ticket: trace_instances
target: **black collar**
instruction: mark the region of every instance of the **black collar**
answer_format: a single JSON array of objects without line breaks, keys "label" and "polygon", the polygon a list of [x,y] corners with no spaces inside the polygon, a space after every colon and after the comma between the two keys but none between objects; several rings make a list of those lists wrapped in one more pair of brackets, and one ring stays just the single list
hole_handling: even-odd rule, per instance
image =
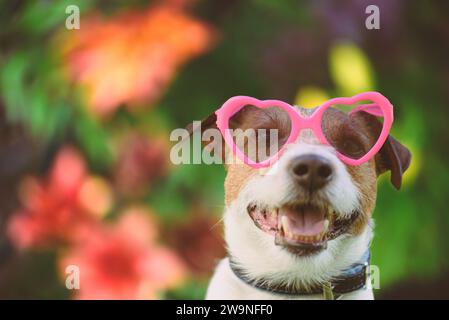
[{"label": "black collar", "polygon": [[237,277],[246,283],[258,289],[277,294],[292,295],[302,295],[323,294],[327,299],[329,296],[333,299],[333,294],[342,294],[354,291],[364,287],[369,276],[367,268],[370,261],[370,253],[368,249],[363,256],[360,262],[353,264],[330,282],[312,286],[308,289],[288,286],[284,284],[274,284],[268,283],[262,279],[258,280],[250,279],[239,266],[230,259],[229,260],[231,269]]}]

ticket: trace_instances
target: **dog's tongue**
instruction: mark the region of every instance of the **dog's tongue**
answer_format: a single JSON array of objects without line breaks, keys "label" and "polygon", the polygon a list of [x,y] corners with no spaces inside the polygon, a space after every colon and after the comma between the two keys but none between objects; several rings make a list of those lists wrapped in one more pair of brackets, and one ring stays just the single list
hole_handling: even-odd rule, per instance
[{"label": "dog's tongue", "polygon": [[324,212],[316,208],[309,206],[303,206],[305,207],[298,208],[284,207],[280,208],[278,216],[279,224],[282,225],[284,232],[296,235],[307,236],[313,236],[319,234],[323,230],[324,226],[325,215]]}]

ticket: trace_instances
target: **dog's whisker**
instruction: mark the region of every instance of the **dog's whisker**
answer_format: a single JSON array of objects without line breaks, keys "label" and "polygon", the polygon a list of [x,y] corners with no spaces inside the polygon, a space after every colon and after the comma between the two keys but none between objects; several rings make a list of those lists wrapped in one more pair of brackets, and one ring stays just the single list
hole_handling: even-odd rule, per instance
[{"label": "dog's whisker", "polygon": [[221,223],[223,223],[224,217],[220,218],[214,225],[210,226],[212,227],[208,230],[211,231]]}]

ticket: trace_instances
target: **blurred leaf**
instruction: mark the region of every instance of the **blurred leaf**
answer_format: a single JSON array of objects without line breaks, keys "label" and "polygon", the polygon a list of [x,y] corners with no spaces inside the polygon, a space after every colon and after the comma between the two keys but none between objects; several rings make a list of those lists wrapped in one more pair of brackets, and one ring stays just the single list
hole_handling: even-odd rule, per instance
[{"label": "blurred leaf", "polygon": [[66,12],[66,8],[70,5],[74,5],[79,6],[80,12],[85,10],[92,6],[96,1],[80,0],[59,0],[57,1],[28,1],[27,5],[21,18],[20,25],[28,32],[34,34],[42,34],[59,25],[61,28],[65,27],[65,19],[69,16]]},{"label": "blurred leaf", "polygon": [[180,287],[169,291],[165,292],[162,297],[163,299],[186,300],[184,299],[191,300],[204,300],[206,293],[208,284],[208,280],[193,279]]},{"label": "blurred leaf", "polygon": [[[47,87],[41,85],[43,81],[40,82],[36,81],[30,89],[29,101],[26,108],[27,110],[26,122],[29,123],[32,133],[36,136],[47,138],[54,138],[58,139],[57,134],[62,133],[62,130],[66,128],[71,112],[71,106],[63,104],[59,99],[52,98],[47,92]],[[60,85],[61,88],[64,85]]]},{"label": "blurred leaf", "polygon": [[186,215],[192,202],[202,199],[205,206],[213,208],[210,213],[221,212],[224,206],[223,193],[224,195],[224,170],[222,165],[203,165],[185,164],[174,167],[166,181],[154,188],[148,197],[148,201],[153,208],[167,221],[183,217]]},{"label": "blurred leaf", "polygon": [[309,25],[314,22],[308,10],[306,3],[300,1],[292,0],[277,1],[267,0],[252,0],[253,5],[268,10],[271,14],[275,13],[284,20],[290,20],[294,21],[299,22],[304,25]]},{"label": "blurred leaf", "polygon": [[74,127],[75,136],[80,146],[86,153],[88,158],[96,169],[109,167],[112,162],[112,154],[108,142],[108,134],[100,124],[87,113],[87,111],[80,107],[77,111]]},{"label": "blurred leaf", "polygon": [[30,57],[28,54],[20,52],[10,57],[2,67],[1,78],[1,93],[6,105],[7,117],[12,121],[17,121],[23,116],[26,103],[26,92],[24,87],[25,75],[30,63]]}]

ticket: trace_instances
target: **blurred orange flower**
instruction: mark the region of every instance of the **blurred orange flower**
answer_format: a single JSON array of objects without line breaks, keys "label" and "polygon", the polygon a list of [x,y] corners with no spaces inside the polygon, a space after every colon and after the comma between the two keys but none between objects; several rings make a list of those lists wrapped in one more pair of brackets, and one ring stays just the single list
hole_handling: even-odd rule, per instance
[{"label": "blurred orange flower", "polygon": [[[74,149],[70,147],[65,147],[57,154],[48,178],[40,180],[32,176],[23,181],[19,196],[24,207],[13,215],[8,226],[8,233],[12,241],[18,248],[41,247],[46,247],[57,242],[70,242],[81,236],[90,227],[90,223],[97,220],[98,216],[103,214],[109,209],[112,199],[109,185],[100,178],[96,178],[88,175],[85,163],[80,154]],[[95,194],[95,199],[86,197],[86,190]]]},{"label": "blurred orange flower", "polygon": [[107,21],[97,16],[83,19],[82,28],[75,32],[71,31],[62,45],[62,51],[70,77],[86,89],[87,103],[95,115],[104,116],[109,114],[122,104],[133,105],[144,102],[153,103],[158,99],[172,79],[177,69],[185,62],[193,57],[202,53],[210,47],[213,39],[212,32],[209,27],[189,16],[178,5],[160,5],[151,7],[144,12],[134,11],[123,13]]},{"label": "blurred orange flower", "polygon": [[178,284],[184,279],[186,271],[184,266],[178,257],[171,250],[154,244],[155,230],[154,221],[150,220],[151,215],[144,208],[133,208],[123,213],[116,225],[110,225],[89,234],[87,241],[81,242],[70,248],[59,261],[60,270],[64,276],[67,265],[78,265],[80,272],[80,288],[75,295],[76,299],[150,299],[157,298],[160,290],[166,289]]}]

